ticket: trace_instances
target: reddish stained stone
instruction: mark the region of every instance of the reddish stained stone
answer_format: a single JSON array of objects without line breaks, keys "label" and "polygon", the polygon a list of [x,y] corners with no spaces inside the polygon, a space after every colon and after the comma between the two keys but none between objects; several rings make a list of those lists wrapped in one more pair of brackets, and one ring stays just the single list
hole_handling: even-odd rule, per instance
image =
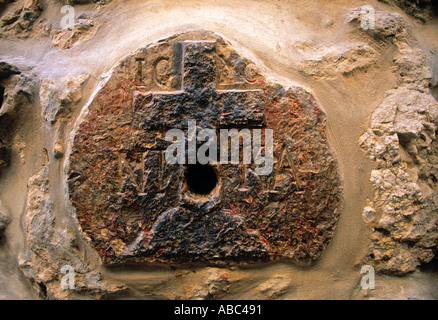
[{"label": "reddish stained stone", "polygon": [[[332,236],[339,216],[342,190],[336,161],[326,139],[325,115],[317,106],[311,94],[300,88],[284,89],[281,85],[269,83],[259,74],[254,73],[253,64],[233,50],[222,38],[208,32],[195,32],[176,36],[139,50],[123,60],[89,106],[88,113],[80,120],[75,134],[68,165],[68,192],[80,226],[106,264],[141,263],[188,263],[265,262],[275,259],[289,260],[301,264],[311,263],[319,257]],[[168,144],[164,141],[165,131],[175,128],[187,130],[187,120],[196,120],[199,127],[216,129],[227,128],[274,129],[274,170],[269,176],[257,176],[254,171],[255,165],[212,165],[217,180],[214,189],[208,194],[193,193],[187,182],[187,165],[170,165],[165,162],[164,151]],[[251,79],[245,79],[245,68],[251,64]]]}]

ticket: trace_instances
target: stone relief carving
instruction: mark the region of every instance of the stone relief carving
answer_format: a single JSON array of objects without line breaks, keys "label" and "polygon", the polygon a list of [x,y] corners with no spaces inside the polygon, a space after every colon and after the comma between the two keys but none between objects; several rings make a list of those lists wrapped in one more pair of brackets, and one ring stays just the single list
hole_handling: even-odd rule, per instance
[{"label": "stone relief carving", "polygon": [[[302,264],[311,263],[318,258],[332,236],[338,219],[342,193],[337,163],[327,141],[324,114],[309,92],[297,87],[286,89],[277,84],[267,82],[253,63],[239,55],[221,38],[211,33],[202,32],[178,35],[142,49],[122,61],[114,70],[110,79],[95,97],[77,126],[69,157],[68,176],[68,194],[81,227],[106,264],[173,262],[264,262],[276,259],[286,259]],[[255,164],[186,164],[167,164],[164,153],[170,142],[164,141],[166,131],[174,128],[188,130],[188,120],[196,121],[198,130],[206,128],[216,131],[223,129],[272,129],[274,134],[273,152],[274,160],[272,174],[262,176],[256,173]]]}]

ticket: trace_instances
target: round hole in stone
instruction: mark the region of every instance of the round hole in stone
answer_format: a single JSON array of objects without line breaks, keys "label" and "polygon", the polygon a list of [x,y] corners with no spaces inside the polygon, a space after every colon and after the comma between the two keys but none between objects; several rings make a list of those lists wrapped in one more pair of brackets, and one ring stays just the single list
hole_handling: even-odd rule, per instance
[{"label": "round hole in stone", "polygon": [[215,188],[218,182],[217,175],[214,168],[208,165],[195,164],[193,165],[188,165],[187,168],[185,177],[188,188],[193,193],[201,195],[207,195],[211,193]]}]

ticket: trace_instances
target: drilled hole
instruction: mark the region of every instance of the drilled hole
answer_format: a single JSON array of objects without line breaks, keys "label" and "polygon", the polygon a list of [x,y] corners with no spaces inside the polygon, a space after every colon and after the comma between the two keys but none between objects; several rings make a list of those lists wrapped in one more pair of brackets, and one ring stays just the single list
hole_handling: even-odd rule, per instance
[{"label": "drilled hole", "polygon": [[186,173],[186,180],[188,188],[193,193],[201,195],[207,195],[211,193],[215,188],[218,182],[217,176],[214,168],[208,165],[194,164],[196,165],[188,165]]}]

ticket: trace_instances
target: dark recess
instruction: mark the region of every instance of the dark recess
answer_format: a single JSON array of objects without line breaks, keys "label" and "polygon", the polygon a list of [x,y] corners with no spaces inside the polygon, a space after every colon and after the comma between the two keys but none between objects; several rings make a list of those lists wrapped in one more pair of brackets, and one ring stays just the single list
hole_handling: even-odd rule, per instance
[{"label": "dark recess", "polygon": [[203,195],[207,195],[212,192],[215,188],[218,182],[217,177],[215,170],[211,166],[207,165],[196,164],[194,165],[188,165],[186,173],[186,180],[189,190],[197,194]]}]

